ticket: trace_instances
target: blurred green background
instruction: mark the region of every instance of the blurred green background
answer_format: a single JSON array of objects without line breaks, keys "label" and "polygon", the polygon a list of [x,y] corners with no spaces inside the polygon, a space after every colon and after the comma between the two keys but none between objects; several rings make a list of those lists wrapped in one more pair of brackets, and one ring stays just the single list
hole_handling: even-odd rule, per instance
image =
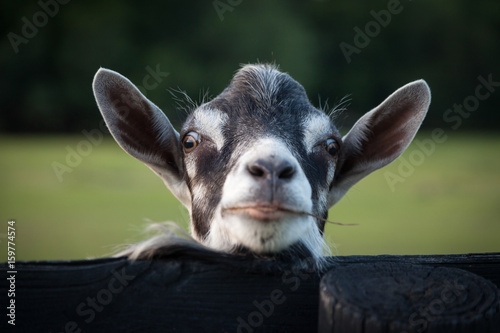
[{"label": "blurred green background", "polygon": [[[148,221],[174,221],[187,228],[188,214],[150,170],[124,153],[106,133],[101,141],[101,118],[91,91],[92,78],[99,67],[111,68],[127,76],[179,126],[185,116],[168,90],[181,89],[195,100],[207,90],[214,96],[221,91],[241,64],[252,62],[274,62],[304,85],[313,104],[334,106],[343,96],[350,95],[350,106],[337,121],[344,134],[359,116],[373,107],[400,86],[415,79],[424,78],[431,87],[434,99],[418,139],[428,145],[412,144],[401,159],[363,180],[329,213],[332,221],[360,224],[353,227],[327,226],[327,237],[336,244],[336,254],[414,254],[500,251],[500,137],[499,133],[500,79],[500,20],[497,1],[324,1],[151,1],[144,3],[129,1],[71,1],[63,5],[54,0],[8,2],[0,4],[0,27],[3,37],[0,42],[0,201],[0,260],[5,260],[7,220],[16,219],[16,260],[73,259],[110,255],[118,245],[146,237],[141,232]],[[443,142],[432,141],[433,149],[428,151],[434,129],[441,129],[447,137]],[[66,165],[66,172],[54,172],[54,165]],[[67,156],[79,151],[78,157]]]}]

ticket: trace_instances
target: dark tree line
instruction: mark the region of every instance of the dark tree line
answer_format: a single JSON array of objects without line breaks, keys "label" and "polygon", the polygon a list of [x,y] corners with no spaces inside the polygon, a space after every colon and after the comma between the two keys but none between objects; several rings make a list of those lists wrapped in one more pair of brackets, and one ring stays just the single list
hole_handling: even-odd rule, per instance
[{"label": "dark tree line", "polygon": [[207,90],[214,96],[224,88],[240,64],[251,62],[274,62],[304,85],[313,104],[323,104],[327,101],[331,108],[347,94],[351,100],[348,111],[339,117],[340,124],[347,128],[351,121],[380,102],[390,93],[403,84],[419,78],[425,78],[432,89],[433,101],[425,126],[430,129],[437,127],[452,129],[496,129],[500,120],[500,61],[500,19],[497,2],[493,0],[471,1],[462,0],[374,1],[268,1],[228,0],[206,1],[96,1],[42,0],[2,2],[0,16],[2,36],[0,44],[0,131],[5,132],[75,132],[98,127],[100,117],[92,95],[91,80],[100,66],[117,70],[128,77],[176,123],[185,116],[176,109],[176,102],[168,90],[181,88],[196,101]]}]

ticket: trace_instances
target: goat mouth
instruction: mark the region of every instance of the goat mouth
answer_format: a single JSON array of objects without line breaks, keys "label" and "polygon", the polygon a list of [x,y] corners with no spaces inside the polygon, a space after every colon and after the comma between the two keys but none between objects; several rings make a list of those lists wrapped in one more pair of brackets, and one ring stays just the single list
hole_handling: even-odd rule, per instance
[{"label": "goat mouth", "polygon": [[223,211],[227,213],[234,214],[238,214],[245,215],[256,220],[264,221],[268,222],[281,220],[284,216],[292,214],[299,214],[294,211],[280,206],[274,205],[254,205],[250,206],[235,207],[225,208]]}]

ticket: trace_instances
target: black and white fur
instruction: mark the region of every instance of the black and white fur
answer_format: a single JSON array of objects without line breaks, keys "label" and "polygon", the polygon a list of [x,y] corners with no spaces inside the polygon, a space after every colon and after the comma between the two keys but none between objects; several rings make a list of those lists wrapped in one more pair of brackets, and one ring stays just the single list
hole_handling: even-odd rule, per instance
[{"label": "black and white fur", "polygon": [[[354,184],[373,171],[391,163],[408,147],[424,118],[430,102],[430,91],[426,83],[421,80],[410,83],[397,90],[380,105],[360,118],[343,139],[330,117],[310,103],[303,87],[288,75],[279,71],[274,65],[245,65],[238,71],[226,89],[214,99],[197,107],[191,112],[178,134],[160,109],[142,95],[128,79],[113,71],[101,68],[96,74],[93,85],[96,100],[113,137],[126,152],[143,162],[159,176],[170,190],[189,210],[191,218],[191,231],[194,238],[208,248],[228,253],[253,253],[260,256],[301,258],[310,257],[319,262],[327,247],[323,239],[324,222],[310,215],[326,218],[330,207],[337,203]],[[150,248],[140,248],[146,252],[162,245],[156,244]]]}]

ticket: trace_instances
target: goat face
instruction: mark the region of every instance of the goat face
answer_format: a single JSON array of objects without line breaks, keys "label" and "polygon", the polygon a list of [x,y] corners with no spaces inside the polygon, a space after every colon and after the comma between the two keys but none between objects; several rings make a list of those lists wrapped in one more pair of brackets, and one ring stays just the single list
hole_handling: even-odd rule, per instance
[{"label": "goat face", "polygon": [[400,88],[376,108],[363,116],[343,139],[329,117],[311,105],[302,86],[287,75],[268,65],[248,65],[239,70],[228,87],[215,99],[196,108],[188,117],[178,135],[161,111],[141,94],[127,79],[117,73],[103,69],[99,70],[94,80],[94,91],[99,107],[112,134],[124,150],[147,165],[162,178],[169,189],[190,210],[192,235],[200,242],[211,248],[231,253],[248,252],[272,256],[287,255],[320,258],[325,247],[323,239],[324,222],[311,215],[326,218],[329,210],[347,191],[352,185],[371,172],[391,162],[403,152],[412,140],[424,117],[430,101],[430,92],[424,81],[417,81]]},{"label": "goat face", "polygon": [[333,180],[340,136],[328,117],[310,104],[303,88],[293,79],[271,67],[259,66],[247,66],[238,72],[227,89],[215,99],[203,105],[193,112],[184,125],[180,136],[184,146],[184,161],[191,200],[193,234],[210,247],[230,251],[248,250],[262,254],[277,253],[295,245],[316,255],[321,254],[323,224],[304,212],[326,217],[328,189]]}]

